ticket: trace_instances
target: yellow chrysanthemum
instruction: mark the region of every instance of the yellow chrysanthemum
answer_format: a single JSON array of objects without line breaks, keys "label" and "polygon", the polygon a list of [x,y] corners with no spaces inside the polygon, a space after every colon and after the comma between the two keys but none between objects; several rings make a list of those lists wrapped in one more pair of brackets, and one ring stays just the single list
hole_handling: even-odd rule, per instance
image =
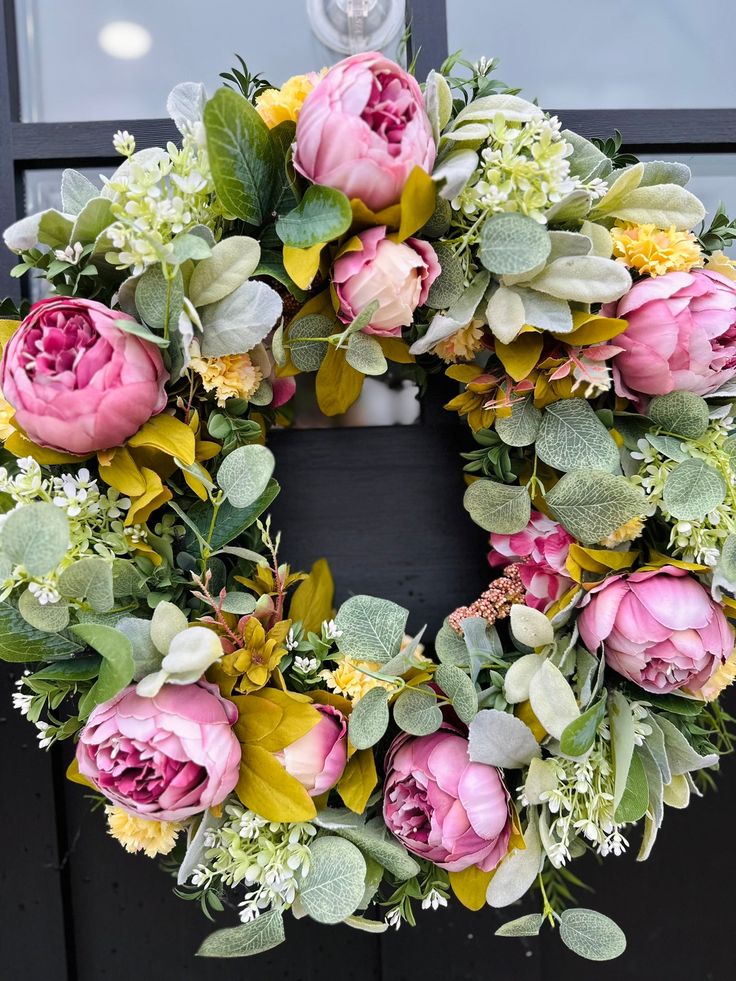
[{"label": "yellow chrysanthemum", "polygon": [[719,697],[724,690],[736,680],[736,649],[725,663],[721,664],[697,694],[705,700],[709,702],[714,700]]},{"label": "yellow chrysanthemum", "polygon": [[625,265],[642,273],[655,277],[673,271],[687,271],[702,265],[703,258],[694,233],[687,231],[677,231],[673,225],[668,229],[661,229],[651,224],[620,224],[611,229],[614,256]]},{"label": "yellow chrysanthemum", "polygon": [[170,853],[175,845],[177,837],[182,828],[182,824],[146,819],[133,815],[116,806],[107,806],[105,810],[108,822],[108,833],[113,837],[130,853],[143,852],[150,858]]},{"label": "yellow chrysanthemum", "polygon": [[641,535],[644,527],[645,521],[644,517],[635,517],[626,522],[615,530],[599,543],[606,548],[613,548],[617,545],[624,543],[633,541]]},{"label": "yellow chrysanthemum", "polygon": [[379,662],[354,660],[348,657],[343,657],[338,666],[334,671],[325,670],[322,674],[329,688],[340,693],[353,701],[357,701],[374,688],[381,687],[388,691],[392,691],[394,686],[389,683],[382,681],[365,673],[366,670],[371,672],[380,673],[382,666]]},{"label": "yellow chrysanthemum", "polygon": [[259,114],[270,129],[285,121],[296,121],[303,102],[319,80],[322,73],[310,73],[291,77],[278,89],[274,88],[266,90],[257,97],[255,105]]},{"label": "yellow chrysanthemum", "polygon": [[454,363],[458,361],[471,361],[481,348],[483,335],[482,326],[483,322],[479,320],[473,320],[449,337],[439,342],[434,348],[434,353],[447,363]]},{"label": "yellow chrysanthemum", "polygon": [[211,358],[194,357],[189,365],[201,378],[206,392],[215,392],[218,406],[223,407],[228,399],[233,397],[247,399],[255,393],[264,377],[260,368],[253,364],[248,354],[242,354]]},{"label": "yellow chrysanthemum", "polygon": [[11,422],[14,412],[13,408],[4,398],[0,389],[0,441],[3,442],[16,431]]},{"label": "yellow chrysanthemum", "polygon": [[708,270],[716,272],[732,280],[736,281],[736,262],[725,255],[722,250],[718,250],[711,255],[706,262],[706,266]]}]

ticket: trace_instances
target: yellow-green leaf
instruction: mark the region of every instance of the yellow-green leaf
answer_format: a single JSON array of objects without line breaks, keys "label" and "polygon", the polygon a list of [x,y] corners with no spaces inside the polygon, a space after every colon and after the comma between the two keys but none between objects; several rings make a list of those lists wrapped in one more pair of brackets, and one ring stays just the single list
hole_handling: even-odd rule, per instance
[{"label": "yellow-green leaf", "polygon": [[319,408],[327,417],[344,413],[357,399],[361,392],[365,376],[348,364],[343,350],[330,346],[316,376],[316,392]]},{"label": "yellow-green leaf", "polygon": [[456,897],[463,906],[473,911],[478,911],[485,905],[487,887],[493,875],[492,871],[484,872],[475,865],[462,871],[448,873],[451,887]]},{"label": "yellow-green leaf", "polygon": [[144,447],[157,449],[169,456],[178,458],[184,465],[191,465],[195,459],[195,435],[188,425],[165,412],[148,421],[144,426],[127,441],[127,445],[133,448]]},{"label": "yellow-green leaf", "polygon": [[495,342],[495,351],[506,371],[515,381],[520,381],[527,377],[536,366],[543,348],[543,337],[541,333],[535,332],[525,332],[520,334],[510,344],[503,344],[498,341]]},{"label": "yellow-green leaf", "polygon": [[345,805],[354,812],[360,814],[364,811],[368,800],[378,781],[374,757],[371,749],[356,751],[348,762],[343,775],[337,785],[337,790]]},{"label": "yellow-green leaf", "polygon": [[285,270],[297,286],[303,289],[308,289],[319,270],[321,258],[321,253],[325,243],[318,243],[310,247],[301,249],[285,245],[283,249],[283,261]]},{"label": "yellow-green leaf", "polygon": [[316,561],[306,579],[300,583],[293,595],[289,609],[289,616],[292,621],[301,621],[306,631],[319,632],[322,623],[332,617],[334,594],[334,583],[327,560],[323,558]]},{"label": "yellow-green leaf", "polygon": [[243,805],[268,820],[281,823],[309,821],[316,816],[316,810],[314,803],[303,786],[285,770],[272,753],[258,745],[243,745],[238,784],[235,789]]}]

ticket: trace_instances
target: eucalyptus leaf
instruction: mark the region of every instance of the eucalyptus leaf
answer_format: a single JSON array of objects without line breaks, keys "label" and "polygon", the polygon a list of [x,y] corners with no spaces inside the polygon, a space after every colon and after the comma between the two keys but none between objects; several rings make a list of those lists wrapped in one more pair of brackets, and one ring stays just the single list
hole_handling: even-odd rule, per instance
[{"label": "eucalyptus leaf", "polygon": [[246,508],[252,505],[264,492],[272,476],[275,465],[275,459],[272,452],[267,447],[257,444],[253,444],[239,447],[227,455],[219,468],[217,475],[217,482],[232,505],[237,508]]},{"label": "eucalyptus leaf", "polygon": [[437,667],[434,677],[435,682],[450,700],[454,709],[460,720],[467,724],[471,722],[478,710],[478,699],[476,690],[474,685],[466,673],[454,664],[442,663]]},{"label": "eucalyptus leaf", "polygon": [[79,704],[79,718],[86,718],[97,705],[112,698],[131,682],[134,672],[134,663],[130,641],[123,633],[112,627],[89,623],[76,625],[71,628],[72,633],[103,657],[97,681],[81,698]]},{"label": "eucalyptus leaf", "polygon": [[304,249],[337,239],[348,230],[352,222],[352,212],[350,202],[343,192],[331,187],[318,185],[310,185],[298,205],[290,212],[278,218],[275,226],[277,234],[284,244],[293,248]]},{"label": "eucalyptus leaf", "polygon": [[358,847],[342,837],[325,835],[316,838],[310,846],[310,868],[299,887],[298,895],[302,908],[317,922],[331,924],[340,922],[355,912],[359,905],[363,895],[366,870],[366,863]]},{"label": "eucalyptus leaf", "polygon": [[30,590],[26,589],[21,595],[18,602],[18,610],[25,621],[37,630],[53,633],[57,633],[67,627],[70,619],[69,605],[64,599],[53,603],[42,604]]},{"label": "eucalyptus leaf", "polygon": [[506,445],[514,447],[524,447],[533,444],[539,431],[542,420],[542,413],[534,405],[533,395],[531,393],[514,401],[511,408],[511,415],[505,418],[497,417],[495,421],[495,429],[499,436]]},{"label": "eucalyptus leaf", "polygon": [[0,543],[5,554],[14,565],[23,567],[32,577],[43,577],[52,571],[64,557],[70,544],[68,519],[62,509],[44,501],[24,505],[8,513],[4,520],[0,534]]},{"label": "eucalyptus leaf", "polygon": [[604,961],[614,959],[623,954],[626,948],[626,939],[624,933],[616,923],[608,917],[595,911],[581,908],[572,908],[562,911],[559,927],[560,937],[567,947],[580,956],[592,961]]},{"label": "eucalyptus leaf", "polygon": [[349,720],[348,732],[350,741],[357,750],[366,749],[376,744],[384,735],[389,723],[388,700],[388,692],[382,686],[371,689],[354,704]]},{"label": "eucalyptus leaf", "polygon": [[349,339],[346,354],[346,361],[355,369],[365,375],[372,376],[381,376],[387,371],[388,365],[380,344],[375,338],[360,332],[352,334]]},{"label": "eucalyptus leaf", "polygon": [[114,603],[112,564],[101,557],[84,557],[74,562],[62,571],[58,581],[59,592],[66,597],[88,602],[95,612],[107,612],[113,607]]},{"label": "eucalyptus leaf", "polygon": [[674,467],[667,476],[664,487],[662,502],[669,514],[681,521],[699,521],[725,501],[727,489],[725,481],[719,472],[701,459],[687,459]]},{"label": "eucalyptus leaf", "polygon": [[431,734],[439,729],[443,720],[442,712],[437,704],[436,696],[432,689],[427,686],[407,687],[398,695],[393,707],[394,720],[397,726],[405,732],[415,736],[423,736]]},{"label": "eucalyptus leaf", "polygon": [[331,335],[335,327],[335,322],[328,317],[318,314],[309,314],[293,320],[288,329],[288,343],[290,356],[294,364],[301,372],[314,372],[318,370],[327,353],[329,345],[327,341],[322,339]]},{"label": "eucalyptus leaf", "polygon": [[674,391],[665,395],[655,396],[649,404],[648,414],[654,424],[665,432],[689,439],[697,439],[706,432],[709,422],[709,410],[707,402],[695,393],[687,391]]},{"label": "eucalyptus leaf", "polygon": [[531,502],[526,486],[511,486],[484,479],[480,479],[473,482],[467,489],[462,503],[474,522],[487,531],[502,534],[514,534],[524,529],[530,520],[531,512]]},{"label": "eucalyptus leaf", "polygon": [[460,298],[464,289],[464,272],[462,264],[451,248],[439,242],[434,248],[441,268],[441,272],[431,285],[426,301],[426,305],[433,309],[447,309]]},{"label": "eucalyptus leaf", "polygon": [[269,910],[247,923],[243,923],[237,926],[218,930],[208,936],[199,947],[196,957],[230,958],[255,955],[274,948],[285,940],[282,913],[275,910]]},{"label": "eucalyptus leaf", "polygon": [[418,874],[420,870],[418,863],[408,853],[405,848],[389,835],[381,820],[377,819],[365,825],[335,827],[336,834],[351,842],[364,853],[379,863],[382,867],[398,880],[405,881]]},{"label": "eucalyptus leaf", "polygon": [[619,452],[615,442],[588,402],[578,397],[558,401],[546,406],[536,441],[536,453],[543,462],[563,472],[587,468],[614,473],[620,470]]},{"label": "eucalyptus leaf", "polygon": [[573,470],[566,473],[546,495],[546,501],[555,516],[574,537],[584,544],[596,544],[609,535],[626,522],[645,513],[647,505],[642,492],[624,477],[602,471],[588,470]]},{"label": "eucalyptus leaf", "polygon": [[538,935],[543,924],[544,919],[541,913],[530,913],[513,920],[507,922],[497,929],[494,935],[504,937],[529,937]]},{"label": "eucalyptus leaf", "polygon": [[546,259],[550,252],[551,242],[549,233],[544,225],[527,216],[511,212],[502,212],[492,215],[483,222],[479,242],[479,259],[486,268],[497,275],[525,273]]},{"label": "eucalyptus leaf", "polygon": [[398,653],[404,633],[409,611],[390,601],[364,595],[358,595],[350,598],[341,605],[336,616],[336,625],[341,634],[337,639],[337,644],[340,651],[355,660],[373,660],[383,664],[388,662]]}]

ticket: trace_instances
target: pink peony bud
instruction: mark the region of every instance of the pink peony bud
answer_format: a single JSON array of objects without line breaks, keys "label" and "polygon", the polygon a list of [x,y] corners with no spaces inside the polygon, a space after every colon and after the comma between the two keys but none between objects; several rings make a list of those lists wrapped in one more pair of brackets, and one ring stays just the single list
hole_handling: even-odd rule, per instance
[{"label": "pink peony bud", "polygon": [[334,787],[341,777],[347,762],[347,723],[343,714],[337,709],[329,705],[314,704],[322,718],[308,733],[275,754],[288,773],[299,781],[312,797],[318,796]]}]

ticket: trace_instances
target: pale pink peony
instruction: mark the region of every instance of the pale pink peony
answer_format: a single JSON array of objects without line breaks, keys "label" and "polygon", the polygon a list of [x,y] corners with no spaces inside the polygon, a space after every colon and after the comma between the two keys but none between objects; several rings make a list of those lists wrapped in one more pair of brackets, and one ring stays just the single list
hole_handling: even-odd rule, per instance
[{"label": "pale pink peony", "polygon": [[682,569],[666,566],[659,569],[609,577],[586,596],[578,622],[580,637],[593,653],[602,645],[606,664],[647,691],[659,693],[685,688],[696,690],[702,687],[714,672],[732,653],[734,646],[733,631],[720,607],[696,578]]},{"label": "pale pink peony", "polygon": [[151,819],[176,822],[221,803],[234,788],[238,780],[241,751],[239,743],[231,728],[239,716],[235,705],[221,697],[217,686],[202,680],[192,685],[164,685],[154,698],[137,696],[135,687],[128,687],[113,698],[95,708],[81,733],[76,755],[80,772],[107,798],[131,813]]},{"label": "pale pink peony", "polygon": [[346,252],[335,261],[332,272],[332,280],[339,303],[338,315],[342,321],[348,323],[373,300],[378,300],[379,306],[369,325],[363,329],[365,333],[386,336],[400,336],[402,327],[411,326],[415,309],[425,303],[431,285],[440,273],[441,269],[435,251],[429,243],[414,238],[398,243],[388,237],[386,227],[378,226],[359,233],[362,250]]},{"label": "pale pink peony", "polygon": [[345,58],[330,69],[309,94],[303,104],[297,121],[294,163],[296,169],[314,183],[339,189],[350,198],[358,198],[374,212],[398,202],[409,175],[416,165],[431,173],[436,151],[420,88],[416,80],[399,66],[379,53],[366,52]]},{"label": "pale pink peony", "polygon": [[491,550],[487,556],[491,566],[503,566],[512,562],[520,562],[519,576],[527,592],[525,600],[526,605],[544,612],[574,584],[566,569],[566,562],[573,537],[557,522],[536,511],[532,511],[531,518],[526,528],[512,536],[492,533],[490,538]]},{"label": "pale pink peony", "polygon": [[299,781],[312,797],[319,796],[335,786],[343,774],[347,761],[347,722],[344,716],[338,709],[328,705],[315,704],[314,708],[320,712],[322,718],[308,733],[275,754],[288,773]]},{"label": "pale pink peony", "polygon": [[114,321],[134,319],[119,311],[112,311],[99,302],[78,298],[53,297],[36,303],[6,346],[0,366],[0,387],[5,398],[15,410],[15,419],[32,441],[55,449],[81,455],[120,445],[153,416],[164,409],[167,400],[164,384],[169,379],[157,346],[117,327]]},{"label": "pale pink peony", "polygon": [[718,273],[706,269],[689,272],[671,272],[655,278],[641,279],[619,302],[606,305],[601,312],[605,316],[622,318],[628,321],[627,329],[610,342],[624,349],[612,360],[616,393],[642,404],[642,397],[661,395],[677,390],[686,390],[702,396],[712,393],[736,375],[736,284]]},{"label": "pale pink peony", "polygon": [[395,739],[387,755],[384,794],[384,819],[388,828],[410,852],[447,870],[456,872],[474,866],[490,872],[507,853],[511,830],[509,795],[496,767],[469,761],[467,738],[445,729],[433,734],[417,738],[402,734]]}]

